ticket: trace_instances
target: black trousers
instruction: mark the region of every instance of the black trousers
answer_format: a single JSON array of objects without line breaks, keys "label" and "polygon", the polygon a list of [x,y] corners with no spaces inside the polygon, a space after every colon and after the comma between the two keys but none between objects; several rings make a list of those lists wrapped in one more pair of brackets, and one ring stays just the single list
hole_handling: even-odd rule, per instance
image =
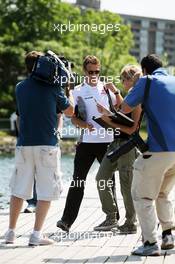
[{"label": "black trousers", "polygon": [[[97,159],[99,163],[102,161],[103,157],[107,150],[108,143],[79,143],[76,149],[76,153],[74,161],[74,168],[73,179],[69,188],[69,189],[64,210],[63,215],[61,219],[70,226],[72,225],[76,218],[78,214],[81,203],[83,198],[84,192],[85,183],[87,175],[95,159]],[[115,198],[116,204],[117,205],[116,195],[115,190],[115,178],[113,174],[113,190]],[[119,220],[119,213],[117,217]]]}]

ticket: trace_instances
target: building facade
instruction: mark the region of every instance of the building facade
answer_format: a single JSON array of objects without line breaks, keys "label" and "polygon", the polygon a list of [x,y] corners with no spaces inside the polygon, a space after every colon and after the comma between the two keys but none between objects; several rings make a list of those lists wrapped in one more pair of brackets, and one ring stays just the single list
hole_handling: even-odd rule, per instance
[{"label": "building facade", "polygon": [[131,54],[136,57],[139,62],[141,58],[149,53],[155,53],[161,56],[166,55],[169,63],[169,65],[175,65],[175,20],[169,20],[153,18],[134,16],[129,15],[119,14],[123,19],[125,23],[130,25],[133,33],[134,42],[134,46],[131,50]]},{"label": "building facade", "polygon": [[97,10],[100,10],[100,6],[101,2],[100,0],[77,0],[76,3],[78,5],[82,7],[89,8],[93,8]]},{"label": "building facade", "polygon": [[[167,58],[169,65],[175,65],[175,20],[168,20],[156,18],[142,17],[130,15],[122,14],[118,13],[123,19],[124,23],[130,25],[134,40],[134,45],[130,52],[133,56],[135,56],[138,61],[140,61],[142,57],[150,53],[155,53],[161,56],[167,56]],[[100,10],[100,0],[76,0],[76,4],[84,8],[92,8]]]}]

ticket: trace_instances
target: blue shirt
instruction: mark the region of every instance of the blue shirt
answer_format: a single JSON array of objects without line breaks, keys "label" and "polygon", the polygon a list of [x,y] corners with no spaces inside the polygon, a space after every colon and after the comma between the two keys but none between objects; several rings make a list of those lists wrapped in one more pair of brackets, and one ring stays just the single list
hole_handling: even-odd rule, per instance
[{"label": "blue shirt", "polygon": [[59,110],[64,110],[69,107],[69,103],[67,97],[65,97],[63,92],[55,87],[46,84],[46,83],[35,80],[31,77],[30,77],[16,85],[16,94],[17,106],[20,118],[19,137],[18,135],[17,146],[26,146],[49,145],[57,145],[57,138],[54,133],[57,128],[57,105],[59,108]]},{"label": "blue shirt", "polygon": [[[171,151],[175,151],[175,77],[168,75],[164,68],[159,68],[153,72],[149,95],[149,96],[145,104],[146,113],[147,122],[148,140],[149,150],[155,152]],[[147,76],[143,76],[145,77],[140,78],[136,84],[126,97],[123,101],[131,107],[134,107],[138,105],[143,103],[146,80]]]}]

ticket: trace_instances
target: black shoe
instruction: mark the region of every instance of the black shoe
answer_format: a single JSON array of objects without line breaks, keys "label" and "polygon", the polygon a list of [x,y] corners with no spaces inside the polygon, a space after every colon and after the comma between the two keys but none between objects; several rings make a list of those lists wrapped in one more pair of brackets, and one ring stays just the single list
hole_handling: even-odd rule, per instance
[{"label": "black shoe", "polygon": [[115,218],[111,218],[107,216],[106,220],[104,221],[99,225],[95,227],[94,226],[94,231],[111,231],[112,228],[116,228],[118,225],[117,219]]},{"label": "black shoe", "polygon": [[137,232],[137,226],[134,224],[130,224],[124,223],[123,225],[119,226],[118,227],[119,233],[122,234],[136,234]]},{"label": "black shoe", "polygon": [[69,232],[70,226],[63,221],[64,220],[59,220],[56,225],[58,227],[64,231]]}]

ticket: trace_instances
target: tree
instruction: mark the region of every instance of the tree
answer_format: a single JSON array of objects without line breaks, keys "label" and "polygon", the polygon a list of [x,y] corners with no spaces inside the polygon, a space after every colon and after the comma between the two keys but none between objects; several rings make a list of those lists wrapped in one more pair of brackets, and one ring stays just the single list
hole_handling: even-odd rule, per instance
[{"label": "tree", "polygon": [[[122,66],[127,63],[133,63],[137,61],[133,57],[128,54],[132,44],[132,34],[129,27],[124,25],[120,17],[116,14],[106,11],[101,12],[90,9],[85,10],[81,10],[77,7],[66,3],[61,3],[56,0],[0,0],[1,9],[0,26],[0,112],[0,116],[8,116],[15,109],[14,88],[17,82],[23,78],[26,74],[24,62],[24,57],[27,52],[33,50],[45,51],[49,49],[53,50],[56,54],[62,54],[75,63],[75,70],[78,74],[82,74],[82,58],[88,54],[93,54],[99,57],[102,63],[102,75],[109,75],[113,76],[118,75]],[[104,28],[108,25],[119,25],[119,30],[105,30],[103,35]],[[86,30],[84,31],[77,27],[80,25],[85,25]],[[67,25],[72,25],[69,30],[65,30]],[[65,31],[61,33],[60,28],[61,27]]]}]

